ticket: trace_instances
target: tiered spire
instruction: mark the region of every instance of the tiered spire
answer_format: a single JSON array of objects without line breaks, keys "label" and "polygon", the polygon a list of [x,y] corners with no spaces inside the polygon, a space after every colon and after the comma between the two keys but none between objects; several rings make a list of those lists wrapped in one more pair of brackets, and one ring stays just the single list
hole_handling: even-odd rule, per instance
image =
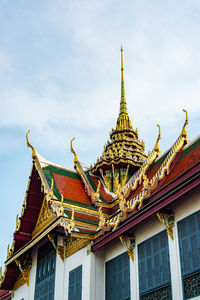
[{"label": "tiered spire", "polygon": [[110,138],[104,147],[104,150],[101,157],[97,159],[97,161],[94,166],[91,166],[90,171],[95,174],[101,174],[107,187],[111,191],[116,191],[117,181],[123,186],[132,175],[142,164],[147,157],[144,152],[144,142],[138,139],[138,131],[133,129],[129,115],[128,116],[127,105],[125,95],[124,75],[123,54],[123,49],[121,46],[121,90],[120,109],[116,124],[116,128],[111,130],[113,131],[110,134]]}]

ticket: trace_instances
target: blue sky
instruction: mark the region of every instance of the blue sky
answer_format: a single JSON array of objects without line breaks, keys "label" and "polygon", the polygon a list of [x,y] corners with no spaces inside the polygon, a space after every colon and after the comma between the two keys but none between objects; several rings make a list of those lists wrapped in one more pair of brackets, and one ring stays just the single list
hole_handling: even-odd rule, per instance
[{"label": "blue sky", "polygon": [[187,109],[189,116],[188,135],[191,140],[199,134],[200,120],[200,0],[163,1],[157,0],[104,0],[100,1],[84,0],[52,0],[34,1],[20,0],[16,1],[0,0],[0,141],[0,174],[1,196],[0,225],[0,267],[6,257],[7,244],[12,242],[12,237],[15,227],[15,218],[21,209],[31,168],[31,151],[26,146],[25,133],[31,129],[30,140],[40,154],[47,159],[68,167],[73,167],[73,157],[69,149],[70,138],[76,137],[75,147],[81,161],[89,165],[100,155],[108,138],[110,129],[114,127],[119,110],[120,92],[120,45],[124,47],[125,86],[129,113],[134,128],[138,128],[140,138],[146,142],[146,151],[151,150],[157,135],[156,123],[160,123],[162,132],[161,150],[164,151],[171,146],[180,133],[185,116],[181,109]]}]

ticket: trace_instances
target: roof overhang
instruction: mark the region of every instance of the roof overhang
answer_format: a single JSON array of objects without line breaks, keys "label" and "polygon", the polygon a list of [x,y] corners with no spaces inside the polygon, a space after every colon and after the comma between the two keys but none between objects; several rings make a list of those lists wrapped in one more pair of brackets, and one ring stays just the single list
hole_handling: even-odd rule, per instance
[{"label": "roof overhang", "polygon": [[195,188],[200,186],[200,162],[199,162],[178,177],[167,185],[160,189],[149,197],[143,207],[132,214],[114,231],[106,233],[94,242],[92,248],[93,253],[107,244],[114,239],[124,234],[129,230],[138,224],[156,213],[181,197]]}]

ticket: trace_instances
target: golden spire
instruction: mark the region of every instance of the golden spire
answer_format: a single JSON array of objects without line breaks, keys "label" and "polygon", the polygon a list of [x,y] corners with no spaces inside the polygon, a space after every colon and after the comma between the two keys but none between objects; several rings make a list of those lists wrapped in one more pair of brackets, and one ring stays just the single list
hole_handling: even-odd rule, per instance
[{"label": "golden spire", "polygon": [[128,115],[127,109],[127,105],[125,95],[124,79],[124,75],[123,58],[123,50],[122,45],[120,50],[121,52],[121,92],[120,109],[119,115],[118,117],[116,126],[116,130],[122,130],[122,131],[126,129],[133,129],[131,123],[131,121]]},{"label": "golden spire", "polygon": [[123,50],[122,45],[120,50],[121,52],[121,94],[120,109],[120,114],[124,113],[127,114],[127,107],[125,95],[124,79],[124,75],[123,60]]}]

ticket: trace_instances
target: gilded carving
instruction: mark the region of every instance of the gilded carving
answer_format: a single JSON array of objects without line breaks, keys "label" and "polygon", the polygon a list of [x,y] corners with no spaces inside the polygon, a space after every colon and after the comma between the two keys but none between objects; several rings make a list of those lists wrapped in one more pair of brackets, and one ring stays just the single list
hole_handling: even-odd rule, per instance
[{"label": "gilded carving", "polygon": [[56,245],[53,237],[51,234],[49,234],[47,235],[54,248],[56,251],[56,252],[59,256],[61,259],[63,263],[64,261],[64,247],[60,245]]},{"label": "gilded carving", "polygon": [[135,241],[135,237],[129,237],[123,236],[119,236],[121,243],[126,246],[128,253],[129,256],[134,263],[134,255]]},{"label": "gilded carving", "polygon": [[34,237],[44,229],[47,225],[48,224],[53,220],[54,220],[54,215],[50,208],[49,207],[47,197],[45,194],[43,201],[43,202],[39,215],[38,220],[37,220],[35,228],[32,234],[33,238]]},{"label": "gilded carving", "polygon": [[16,258],[15,262],[19,269],[24,280],[27,284],[28,287],[29,285],[30,271],[32,264],[30,260],[29,261],[27,257],[25,260],[24,258],[23,264],[17,259]]},{"label": "gilded carving", "polygon": [[74,214],[74,210],[73,208],[71,218],[69,223],[64,217],[61,218],[60,225],[64,228],[65,232],[66,235],[70,234],[74,229],[75,225]]},{"label": "gilded carving", "polygon": [[157,213],[157,216],[160,221],[164,226],[167,231],[168,234],[173,241],[173,235],[174,219],[174,214],[170,214],[166,216],[165,216],[161,213]]},{"label": "gilded carving", "polygon": [[[181,149],[187,141],[187,137],[185,127],[188,123],[188,118],[186,112],[186,120],[183,127],[181,134],[170,151],[158,170],[151,180],[149,181],[145,173],[149,165],[149,163],[154,161],[158,154],[159,150],[158,142],[160,138],[160,128],[158,124],[159,130],[159,134],[154,149],[142,166],[136,173],[131,180],[124,188],[124,193],[119,193],[119,204],[120,212],[116,215],[108,219],[104,224],[104,228],[101,230],[108,230],[111,226],[115,231],[119,224],[119,223],[123,221],[125,217],[123,213],[130,212],[137,208],[139,209],[143,206],[143,201],[149,197],[151,193],[158,185],[158,184],[169,172],[170,167],[176,155]],[[139,193],[128,201],[126,201],[127,197],[130,193],[130,187],[136,189],[137,186],[136,181],[141,182],[143,178],[143,188],[140,193]],[[171,228],[167,222],[165,225],[169,235],[173,238],[173,232],[171,232]]]},{"label": "gilded carving", "polygon": [[79,250],[83,248],[87,245],[90,240],[89,239],[79,238],[68,236],[66,240],[65,254],[65,258],[66,258],[75,253]]}]

